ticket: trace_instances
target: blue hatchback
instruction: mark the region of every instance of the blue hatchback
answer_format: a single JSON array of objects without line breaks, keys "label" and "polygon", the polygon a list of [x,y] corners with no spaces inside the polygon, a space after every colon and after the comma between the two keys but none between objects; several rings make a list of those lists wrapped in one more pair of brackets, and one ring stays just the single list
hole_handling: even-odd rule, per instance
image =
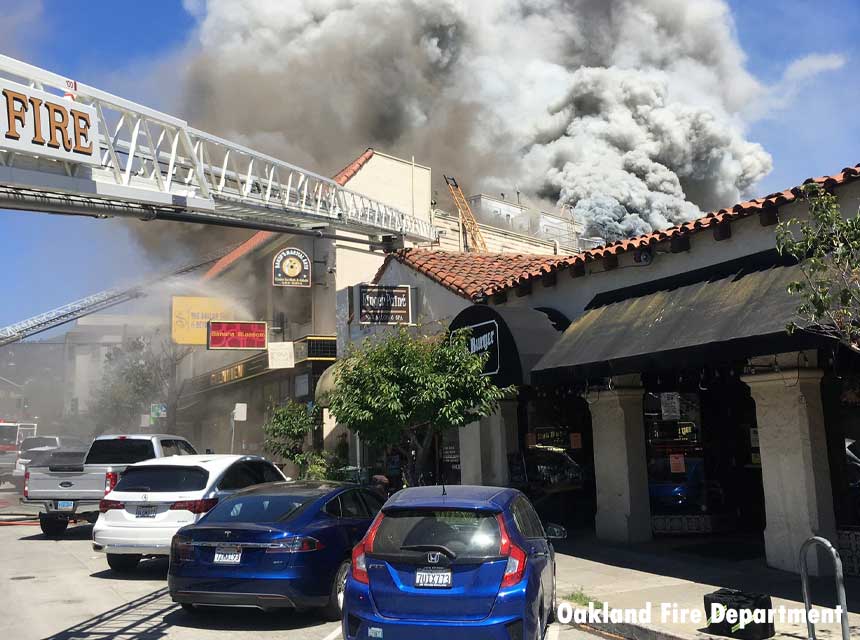
[{"label": "blue hatchback", "polygon": [[343,636],[348,640],[379,638],[386,640],[443,639],[540,640],[555,610],[555,555],[549,539],[566,537],[563,527],[548,524],[549,536],[528,499],[515,489],[478,486],[436,486],[405,489],[389,499],[361,542],[354,549],[343,609]]},{"label": "blue hatchback", "polygon": [[254,606],[263,609],[286,607],[301,609],[319,607],[332,619],[340,619],[346,578],[349,571],[351,549],[361,540],[385,499],[366,489],[347,484],[327,482],[298,482],[260,485],[237,493],[221,502],[196,524],[180,529],[173,539],[168,577],[169,590],[173,600],[191,611],[198,605]]}]

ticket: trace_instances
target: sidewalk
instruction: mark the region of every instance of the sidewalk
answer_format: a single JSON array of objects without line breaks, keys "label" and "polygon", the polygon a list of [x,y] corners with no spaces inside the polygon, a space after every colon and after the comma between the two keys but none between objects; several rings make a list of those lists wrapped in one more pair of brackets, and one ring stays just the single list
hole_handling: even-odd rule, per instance
[{"label": "sidewalk", "polygon": [[[557,545],[557,592],[559,602],[575,593],[580,603],[588,599],[595,601],[598,608],[606,601],[610,607],[643,609],[650,601],[652,608],[652,623],[645,628],[627,625],[600,628],[636,640],[659,640],[663,638],[701,639],[718,637],[704,633],[704,623],[661,621],[660,606],[664,602],[677,604],[679,609],[700,609],[704,617],[703,596],[722,587],[772,595],[774,609],[782,605],[787,608],[803,609],[800,576],[766,567],[760,544],[748,540],[672,539],[665,538],[649,543],[625,546],[598,543],[592,535],[574,531],[569,539]],[[852,635],[860,633],[860,578],[846,578],[846,589]],[[833,577],[812,579],[812,602],[819,607],[835,607],[836,601]],[[777,638],[795,640],[808,638],[805,624],[780,623],[778,619],[775,623]],[[841,638],[840,626],[819,624],[816,628],[817,637],[824,640]]]}]

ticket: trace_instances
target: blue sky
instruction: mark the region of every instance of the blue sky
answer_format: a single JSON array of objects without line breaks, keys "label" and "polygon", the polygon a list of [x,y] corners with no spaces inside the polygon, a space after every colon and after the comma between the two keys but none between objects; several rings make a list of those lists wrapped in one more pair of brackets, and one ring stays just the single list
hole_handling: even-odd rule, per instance
[{"label": "blue sky", "polygon": [[[852,63],[858,52],[855,35],[860,32],[860,8],[856,0],[730,0],[739,39],[748,57],[748,67],[764,84],[777,84],[789,62],[815,52],[844,54],[849,61],[842,69],[817,76],[787,106],[750,125],[749,138],[762,144],[774,157],[774,171],[755,188],[755,195],[762,195],[798,184],[808,176],[829,173],[860,162],[860,122],[855,116],[860,99],[860,86]],[[72,2],[46,0],[40,9],[39,3],[0,1],[6,25],[0,25],[0,51],[155,107],[168,108],[179,90],[177,76],[169,73],[170,54],[179,53],[188,42],[195,23],[178,0],[162,0],[155,5],[98,0]],[[7,276],[0,283],[0,327],[86,295],[125,282],[133,282],[140,274],[159,270],[131,240],[126,226],[114,222],[30,213],[0,211],[0,232]],[[166,72],[152,74],[154,64]]]}]

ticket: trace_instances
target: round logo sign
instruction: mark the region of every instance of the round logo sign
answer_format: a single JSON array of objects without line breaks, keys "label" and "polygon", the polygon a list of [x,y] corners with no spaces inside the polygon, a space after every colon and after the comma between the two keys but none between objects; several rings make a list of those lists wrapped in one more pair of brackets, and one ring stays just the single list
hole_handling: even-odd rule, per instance
[{"label": "round logo sign", "polygon": [[281,250],[276,254],[273,260],[273,286],[311,287],[311,263],[307,254],[300,249],[289,247]]}]

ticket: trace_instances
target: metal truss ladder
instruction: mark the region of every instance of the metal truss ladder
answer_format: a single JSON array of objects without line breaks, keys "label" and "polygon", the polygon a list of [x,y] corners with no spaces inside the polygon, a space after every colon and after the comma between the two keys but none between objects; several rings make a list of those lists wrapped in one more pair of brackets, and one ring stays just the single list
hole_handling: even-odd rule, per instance
[{"label": "metal truss ladder", "polygon": [[169,273],[152,277],[141,283],[127,289],[110,289],[75,301],[49,311],[5,327],[0,327],[0,346],[13,343],[63,324],[131,300],[146,296],[149,287],[192,272],[214,262],[234,248],[235,244],[218,252],[204,257],[192,264],[186,265]]},{"label": "metal truss ladder", "polygon": [[482,252],[488,252],[486,243],[481,232],[478,224],[460,186],[454,177],[443,176],[445,180],[456,206],[460,212],[463,224],[469,236],[471,237],[474,250]]},{"label": "metal truss ladder", "polygon": [[414,242],[433,242],[437,235],[430,222],[350,190],[332,180],[244,146],[191,127],[186,121],[0,54],[0,77],[6,82],[55,96],[57,104],[84,105],[94,110],[93,130],[99,132],[90,158],[85,162],[72,154],[58,158],[42,146],[23,149],[0,143],[0,208],[99,217],[125,216],[146,220],[157,219],[285,232],[328,225],[368,236],[399,235]]}]

